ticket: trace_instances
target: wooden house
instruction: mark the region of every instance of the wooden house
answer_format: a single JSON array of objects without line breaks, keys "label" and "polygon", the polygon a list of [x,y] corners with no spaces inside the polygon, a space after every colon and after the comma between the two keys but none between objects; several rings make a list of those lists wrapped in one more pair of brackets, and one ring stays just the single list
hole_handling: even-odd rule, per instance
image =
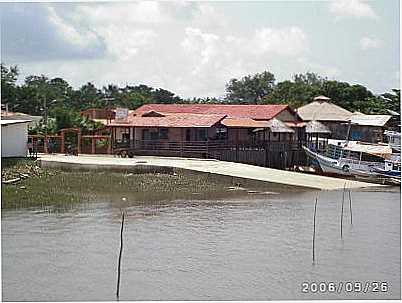
[{"label": "wooden house", "polygon": [[383,142],[383,134],[390,124],[391,115],[368,115],[357,112],[353,113],[341,107],[330,102],[330,98],[323,96],[314,97],[314,101],[297,109],[297,112],[304,122],[308,122],[313,121],[317,121],[326,126],[331,133],[330,138],[335,139],[344,140],[348,138],[350,140],[361,141],[373,143]]},{"label": "wooden house", "polygon": [[[209,104],[147,104],[130,113],[125,119],[113,119],[108,125],[112,130],[112,134],[115,141],[120,142],[143,141],[176,142],[223,142],[234,144],[252,144],[270,141],[293,141],[303,137],[301,130],[301,119],[288,105],[231,105]],[[277,128],[280,122],[282,127]]]}]

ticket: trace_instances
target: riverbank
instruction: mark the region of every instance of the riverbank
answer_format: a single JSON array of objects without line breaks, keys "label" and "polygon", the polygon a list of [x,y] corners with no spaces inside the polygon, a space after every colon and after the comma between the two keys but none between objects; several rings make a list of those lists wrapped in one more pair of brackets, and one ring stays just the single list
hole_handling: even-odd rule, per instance
[{"label": "riverbank", "polygon": [[118,172],[68,171],[51,168],[41,168],[35,160],[3,160],[2,179],[11,179],[23,174],[29,177],[12,184],[2,184],[2,209],[50,205],[55,206],[64,206],[79,202],[89,202],[101,199],[106,200],[122,200],[131,199],[141,201],[149,199],[153,200],[179,198],[191,195],[197,195],[217,193],[223,192],[233,185],[227,180],[222,180],[204,175],[197,175],[179,174],[171,172],[161,173],[141,173],[137,174]]},{"label": "riverbank", "polygon": [[203,173],[223,177],[237,178],[269,184],[269,186],[285,186],[289,188],[325,190],[334,190],[343,189],[346,181],[348,188],[359,188],[382,187],[381,185],[351,180],[314,175],[256,166],[253,165],[208,159],[201,159],[170,157],[142,156],[137,156],[132,159],[128,158],[120,158],[104,155],[90,155],[66,156],[61,154],[45,155],[39,155],[43,166],[58,168],[77,170],[83,169],[97,171],[101,170],[114,171],[118,170],[123,171],[139,172],[149,170],[159,171],[161,169],[186,171],[192,174],[197,173]]}]

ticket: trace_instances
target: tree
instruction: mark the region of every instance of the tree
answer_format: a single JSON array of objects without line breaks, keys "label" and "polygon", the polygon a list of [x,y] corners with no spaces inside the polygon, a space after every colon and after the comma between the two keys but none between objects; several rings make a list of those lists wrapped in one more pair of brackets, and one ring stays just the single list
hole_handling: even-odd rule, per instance
[{"label": "tree", "polygon": [[88,82],[72,93],[72,98],[70,103],[75,109],[80,110],[97,107],[99,104],[100,106],[102,102],[100,100],[105,97],[104,96],[100,90],[92,83]]},{"label": "tree", "polygon": [[17,66],[12,66],[8,68],[2,63],[0,64],[1,70],[1,99],[2,103],[6,104],[7,102],[9,105],[9,109],[13,111],[15,107],[16,109],[17,94],[17,90],[16,83],[18,76],[19,72]]},{"label": "tree", "polygon": [[326,80],[314,73],[308,73],[304,74],[295,74],[293,77],[293,81],[288,80],[278,83],[274,88],[271,94],[270,94],[264,98],[263,103],[272,104],[279,104],[277,103],[287,104],[294,108],[296,108],[306,104],[312,101],[315,96],[322,94],[322,90],[321,87],[324,80]]},{"label": "tree", "polygon": [[381,99],[383,100],[385,109],[387,109],[400,113],[400,101],[401,103],[400,96],[400,89],[392,89],[392,92],[388,92],[381,95]]},{"label": "tree", "polygon": [[226,95],[225,100],[229,103],[252,104],[258,104],[262,103],[263,98],[270,94],[273,90],[275,85],[275,78],[273,74],[267,71],[263,71],[265,72],[255,74],[254,76],[249,75],[242,78],[240,80],[236,79],[231,79],[226,86]]}]

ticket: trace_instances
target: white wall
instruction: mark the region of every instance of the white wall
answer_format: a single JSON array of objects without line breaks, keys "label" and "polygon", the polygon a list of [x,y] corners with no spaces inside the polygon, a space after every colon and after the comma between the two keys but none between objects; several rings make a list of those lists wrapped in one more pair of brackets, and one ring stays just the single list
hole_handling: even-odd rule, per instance
[{"label": "white wall", "polygon": [[25,157],[27,154],[27,140],[28,138],[27,123],[16,123],[18,124],[1,125],[1,157]]}]

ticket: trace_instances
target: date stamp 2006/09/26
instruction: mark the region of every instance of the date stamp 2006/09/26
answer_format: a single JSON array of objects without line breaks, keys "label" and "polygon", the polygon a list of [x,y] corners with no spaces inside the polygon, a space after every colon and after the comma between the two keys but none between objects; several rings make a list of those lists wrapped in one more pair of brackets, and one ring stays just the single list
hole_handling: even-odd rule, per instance
[{"label": "date stamp 2006/09/26", "polygon": [[388,282],[384,281],[346,281],[344,282],[341,281],[337,282],[303,282],[301,285],[301,293],[340,293],[344,292],[349,293],[367,293],[388,292],[389,287]]}]

